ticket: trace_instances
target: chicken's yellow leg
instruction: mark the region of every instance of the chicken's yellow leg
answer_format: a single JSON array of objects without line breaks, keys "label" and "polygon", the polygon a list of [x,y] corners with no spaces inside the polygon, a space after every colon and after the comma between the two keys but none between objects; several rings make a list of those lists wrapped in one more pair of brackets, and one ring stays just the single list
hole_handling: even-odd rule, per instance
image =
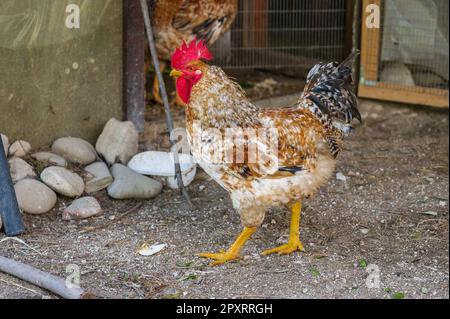
[{"label": "chicken's yellow leg", "polygon": [[[160,104],[164,104],[160,95],[159,82],[157,75],[155,74],[153,86],[153,97],[156,102]],[[160,63],[159,68],[162,74],[165,68],[165,64],[164,63]]]},{"label": "chicken's yellow leg", "polygon": [[296,202],[291,208],[292,213],[291,220],[289,240],[287,244],[271,249],[263,251],[263,255],[267,255],[276,253],[281,254],[289,254],[299,250],[303,252],[304,248],[299,238],[299,232],[301,212],[301,202]]},{"label": "chicken's yellow leg", "polygon": [[226,252],[222,251],[218,253],[201,253],[197,255],[201,257],[213,259],[216,260],[210,264],[213,266],[223,264],[230,261],[235,260],[240,258],[240,252],[242,248],[247,241],[251,236],[257,229],[257,227],[253,227],[251,228],[245,228],[239,236],[231,247]]}]

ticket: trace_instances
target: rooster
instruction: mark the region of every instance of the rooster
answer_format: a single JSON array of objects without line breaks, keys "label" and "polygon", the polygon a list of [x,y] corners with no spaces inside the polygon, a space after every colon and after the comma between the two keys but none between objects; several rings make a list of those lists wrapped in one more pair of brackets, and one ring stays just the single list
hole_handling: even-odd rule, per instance
[{"label": "rooster", "polygon": [[[224,33],[229,30],[236,16],[238,7],[237,0],[155,0],[151,7],[154,24],[156,46],[158,52],[159,58],[162,62],[160,66],[162,72],[165,68],[167,64],[163,61],[170,61],[171,55],[180,44],[184,41],[188,42],[196,38],[204,40],[209,45],[213,44]],[[153,96],[158,103],[163,104],[159,92],[159,83],[155,76],[153,88]],[[176,104],[183,105],[182,101],[177,97]]]},{"label": "rooster", "polygon": [[[290,239],[284,245],[264,251],[262,255],[277,254],[289,254],[304,249],[299,237],[299,232],[302,200],[314,194],[333,175],[337,156],[341,150],[343,138],[353,130],[351,123],[354,117],[361,122],[361,116],[357,108],[357,99],[352,90],[352,68],[357,52],[352,53],[343,63],[316,64],[309,73],[303,93],[295,106],[285,108],[259,109],[247,99],[243,90],[218,67],[206,64],[212,57],[204,42],[194,40],[188,44],[184,43],[173,55],[171,76],[176,78],[177,92],[186,104],[186,127],[192,154],[199,165],[216,181],[230,193],[233,205],[240,216],[244,229],[229,250],[216,253],[203,253],[198,256],[213,259],[213,266],[240,258],[240,252],[245,243],[262,223],[267,210],[272,207],[288,207],[291,211]],[[232,138],[222,138],[231,132],[245,132]]]}]

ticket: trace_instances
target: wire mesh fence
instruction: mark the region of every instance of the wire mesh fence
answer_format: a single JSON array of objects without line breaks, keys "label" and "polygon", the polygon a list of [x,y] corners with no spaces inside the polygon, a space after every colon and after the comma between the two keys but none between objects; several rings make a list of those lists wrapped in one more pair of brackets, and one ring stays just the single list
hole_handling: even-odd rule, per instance
[{"label": "wire mesh fence", "polygon": [[381,22],[379,28],[368,28],[363,18],[362,30],[361,83],[363,87],[359,89],[363,96],[379,98],[397,101],[448,107],[449,72],[449,31],[448,26],[449,0],[363,0],[363,11],[370,5],[377,5],[380,10]]},{"label": "wire mesh fence", "polygon": [[449,52],[448,42],[449,38],[448,27],[448,1],[425,0],[386,0],[383,6],[383,24],[381,46],[380,82],[401,84],[414,87],[415,86],[444,89],[448,89],[448,75]]},{"label": "wire mesh fence", "polygon": [[213,48],[219,64],[226,68],[247,69],[263,68],[267,69],[297,67],[308,67],[320,60],[341,60],[347,52],[351,31],[347,30],[350,16],[349,12],[353,9],[348,5],[352,1],[340,0],[240,0],[239,5],[239,11],[232,30],[219,41]]}]

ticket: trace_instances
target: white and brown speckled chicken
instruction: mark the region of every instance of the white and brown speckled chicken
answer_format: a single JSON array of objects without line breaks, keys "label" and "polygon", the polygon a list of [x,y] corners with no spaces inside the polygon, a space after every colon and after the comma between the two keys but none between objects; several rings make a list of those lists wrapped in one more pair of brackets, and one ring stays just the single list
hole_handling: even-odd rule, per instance
[{"label": "white and brown speckled chicken", "polygon": [[226,76],[220,68],[208,65],[205,61],[213,58],[204,44],[194,40],[188,45],[184,44],[172,57],[172,76],[177,78],[177,91],[186,104],[186,126],[192,153],[198,164],[217,182],[230,193],[233,205],[238,212],[245,228],[229,250],[213,254],[206,253],[199,256],[213,259],[215,265],[239,258],[240,251],[244,244],[262,223],[267,210],[272,207],[287,206],[293,211],[288,244],[263,252],[263,254],[287,254],[304,249],[299,237],[301,200],[313,194],[332,176],[344,136],[352,130],[351,123],[354,117],[362,121],[357,108],[357,99],[352,91],[352,65],[357,53],[353,53],[342,63],[317,64],[308,74],[306,86],[302,95],[295,106],[287,108],[259,109],[247,99],[241,88]]},{"label": "white and brown speckled chicken", "polygon": [[[165,67],[164,61],[170,61],[171,56],[177,47],[179,47],[184,41],[189,42],[195,38],[200,39],[211,45],[218,40],[220,36],[229,30],[236,17],[238,6],[237,0],[154,0],[151,7],[154,27],[156,45],[161,65],[162,71]],[[159,86],[156,76],[153,88],[153,96],[157,102],[162,103],[159,93]],[[177,97],[177,104],[183,104]]]}]

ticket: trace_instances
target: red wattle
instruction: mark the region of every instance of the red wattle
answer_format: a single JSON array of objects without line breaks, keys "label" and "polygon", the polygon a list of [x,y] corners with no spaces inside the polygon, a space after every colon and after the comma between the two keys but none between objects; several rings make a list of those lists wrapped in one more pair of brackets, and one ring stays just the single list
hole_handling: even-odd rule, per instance
[{"label": "red wattle", "polygon": [[192,81],[190,81],[182,77],[178,77],[176,84],[176,87],[178,94],[183,101],[184,103],[188,104],[189,102],[192,89],[193,85]]}]

